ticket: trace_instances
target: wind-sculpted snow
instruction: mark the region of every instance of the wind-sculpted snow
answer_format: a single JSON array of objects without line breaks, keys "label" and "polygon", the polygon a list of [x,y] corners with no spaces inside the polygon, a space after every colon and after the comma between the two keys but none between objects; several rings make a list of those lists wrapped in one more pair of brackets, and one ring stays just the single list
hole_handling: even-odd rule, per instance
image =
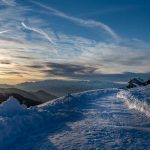
[{"label": "wind-sculpted snow", "polygon": [[25,110],[26,106],[24,105],[20,105],[20,104],[17,99],[13,98],[14,97],[9,97],[7,101],[3,102],[0,106],[0,115],[3,116],[8,116],[6,117],[11,116],[12,116],[17,113],[20,113]]},{"label": "wind-sculpted snow", "polygon": [[[123,150],[130,149],[142,149],[146,150],[150,149],[150,144],[148,140],[150,137],[150,119],[141,113],[135,110],[131,110],[127,108],[123,101],[117,98],[117,95],[123,90],[113,89],[109,89],[105,90],[99,90],[84,92],[76,94],[73,94],[60,98],[54,100],[43,104],[36,107],[27,108],[21,105],[15,100],[11,98],[0,106],[0,150],[70,150],[88,150],[119,149]],[[147,89],[143,89],[143,93],[146,92]],[[142,89],[138,89],[140,93]]]},{"label": "wind-sculpted snow", "polygon": [[147,87],[132,88],[134,89],[126,90],[120,90],[122,91],[118,92],[117,97],[125,100],[125,102],[128,106],[131,109],[135,109],[146,114],[149,118],[150,116],[150,86],[145,86]]},{"label": "wind-sculpted snow", "polygon": [[[35,115],[34,110],[30,109],[27,109],[25,105],[20,105],[18,101],[15,98],[11,97],[6,101],[4,102],[0,105],[0,148],[1,150],[5,149],[7,150],[11,149],[11,144],[13,144],[17,139],[21,137],[29,131],[29,128],[36,127],[36,124],[34,124],[34,120],[37,120]],[[33,118],[34,115],[34,119]]]}]

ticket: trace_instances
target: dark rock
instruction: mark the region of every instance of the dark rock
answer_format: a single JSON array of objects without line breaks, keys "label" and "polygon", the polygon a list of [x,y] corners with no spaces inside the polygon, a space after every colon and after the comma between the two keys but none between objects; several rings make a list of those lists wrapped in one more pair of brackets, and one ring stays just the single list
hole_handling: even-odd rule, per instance
[{"label": "dark rock", "polygon": [[147,85],[145,81],[143,79],[139,78],[135,78],[131,79],[128,83],[127,88],[132,88],[140,86],[146,86]]},{"label": "dark rock", "polygon": [[150,84],[150,80],[147,80],[146,84],[148,84],[146,85]]}]

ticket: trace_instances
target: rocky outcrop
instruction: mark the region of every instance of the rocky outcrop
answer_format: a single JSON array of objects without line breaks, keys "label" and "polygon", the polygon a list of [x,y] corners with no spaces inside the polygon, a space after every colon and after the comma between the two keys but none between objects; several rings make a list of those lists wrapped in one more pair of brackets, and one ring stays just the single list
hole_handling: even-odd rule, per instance
[{"label": "rocky outcrop", "polygon": [[146,81],[142,80],[144,79],[138,78],[135,78],[131,79],[128,83],[127,88],[132,88],[141,86],[145,86],[149,84],[150,84],[150,80]]}]

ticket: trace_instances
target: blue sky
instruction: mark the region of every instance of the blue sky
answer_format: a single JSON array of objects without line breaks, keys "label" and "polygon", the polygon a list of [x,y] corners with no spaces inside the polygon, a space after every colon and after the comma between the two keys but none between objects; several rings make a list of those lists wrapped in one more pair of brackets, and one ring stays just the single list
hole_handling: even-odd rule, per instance
[{"label": "blue sky", "polygon": [[106,74],[127,74],[127,72],[148,74],[150,71],[149,65],[150,61],[150,43],[149,31],[150,21],[149,19],[150,1],[146,0],[127,0],[125,1],[115,0],[51,0],[33,1],[29,0],[25,1],[21,0],[0,0],[0,58],[0,83],[16,83],[28,81],[51,79],[77,79],[81,80],[85,78],[90,80],[96,77]]},{"label": "blue sky", "polygon": [[[143,40],[150,41],[148,32],[150,24],[149,15],[150,5],[150,1],[146,0],[127,0],[123,1],[117,0],[77,0],[76,1],[72,0],[68,0],[62,1],[58,0],[52,1],[45,0],[41,2],[47,6],[48,5],[61,11],[67,14],[77,17],[87,19],[92,19],[98,21],[103,22],[111,27],[120,35],[124,37],[131,38],[139,38]],[[57,28],[61,28],[62,27],[63,30],[68,27],[69,23],[65,21],[65,24],[66,28],[63,26],[57,26]],[[79,26],[78,28],[79,31],[84,32]],[[63,20],[59,20],[60,22]],[[71,34],[71,31],[67,31],[70,32]],[[76,30],[78,29],[73,29]]]}]

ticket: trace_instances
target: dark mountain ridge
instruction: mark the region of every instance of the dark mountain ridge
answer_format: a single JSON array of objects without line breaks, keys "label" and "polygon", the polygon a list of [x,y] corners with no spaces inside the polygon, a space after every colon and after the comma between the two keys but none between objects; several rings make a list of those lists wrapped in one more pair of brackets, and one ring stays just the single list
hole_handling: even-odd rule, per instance
[{"label": "dark mountain ridge", "polygon": [[45,102],[53,99],[57,98],[57,97],[46,92],[42,91],[38,91],[33,93],[34,92],[30,92],[28,91],[22,90],[15,88],[0,88],[0,103],[6,100],[7,100],[8,97],[12,96],[19,100],[20,103],[23,104],[27,105],[27,107],[32,106],[34,106]]}]

